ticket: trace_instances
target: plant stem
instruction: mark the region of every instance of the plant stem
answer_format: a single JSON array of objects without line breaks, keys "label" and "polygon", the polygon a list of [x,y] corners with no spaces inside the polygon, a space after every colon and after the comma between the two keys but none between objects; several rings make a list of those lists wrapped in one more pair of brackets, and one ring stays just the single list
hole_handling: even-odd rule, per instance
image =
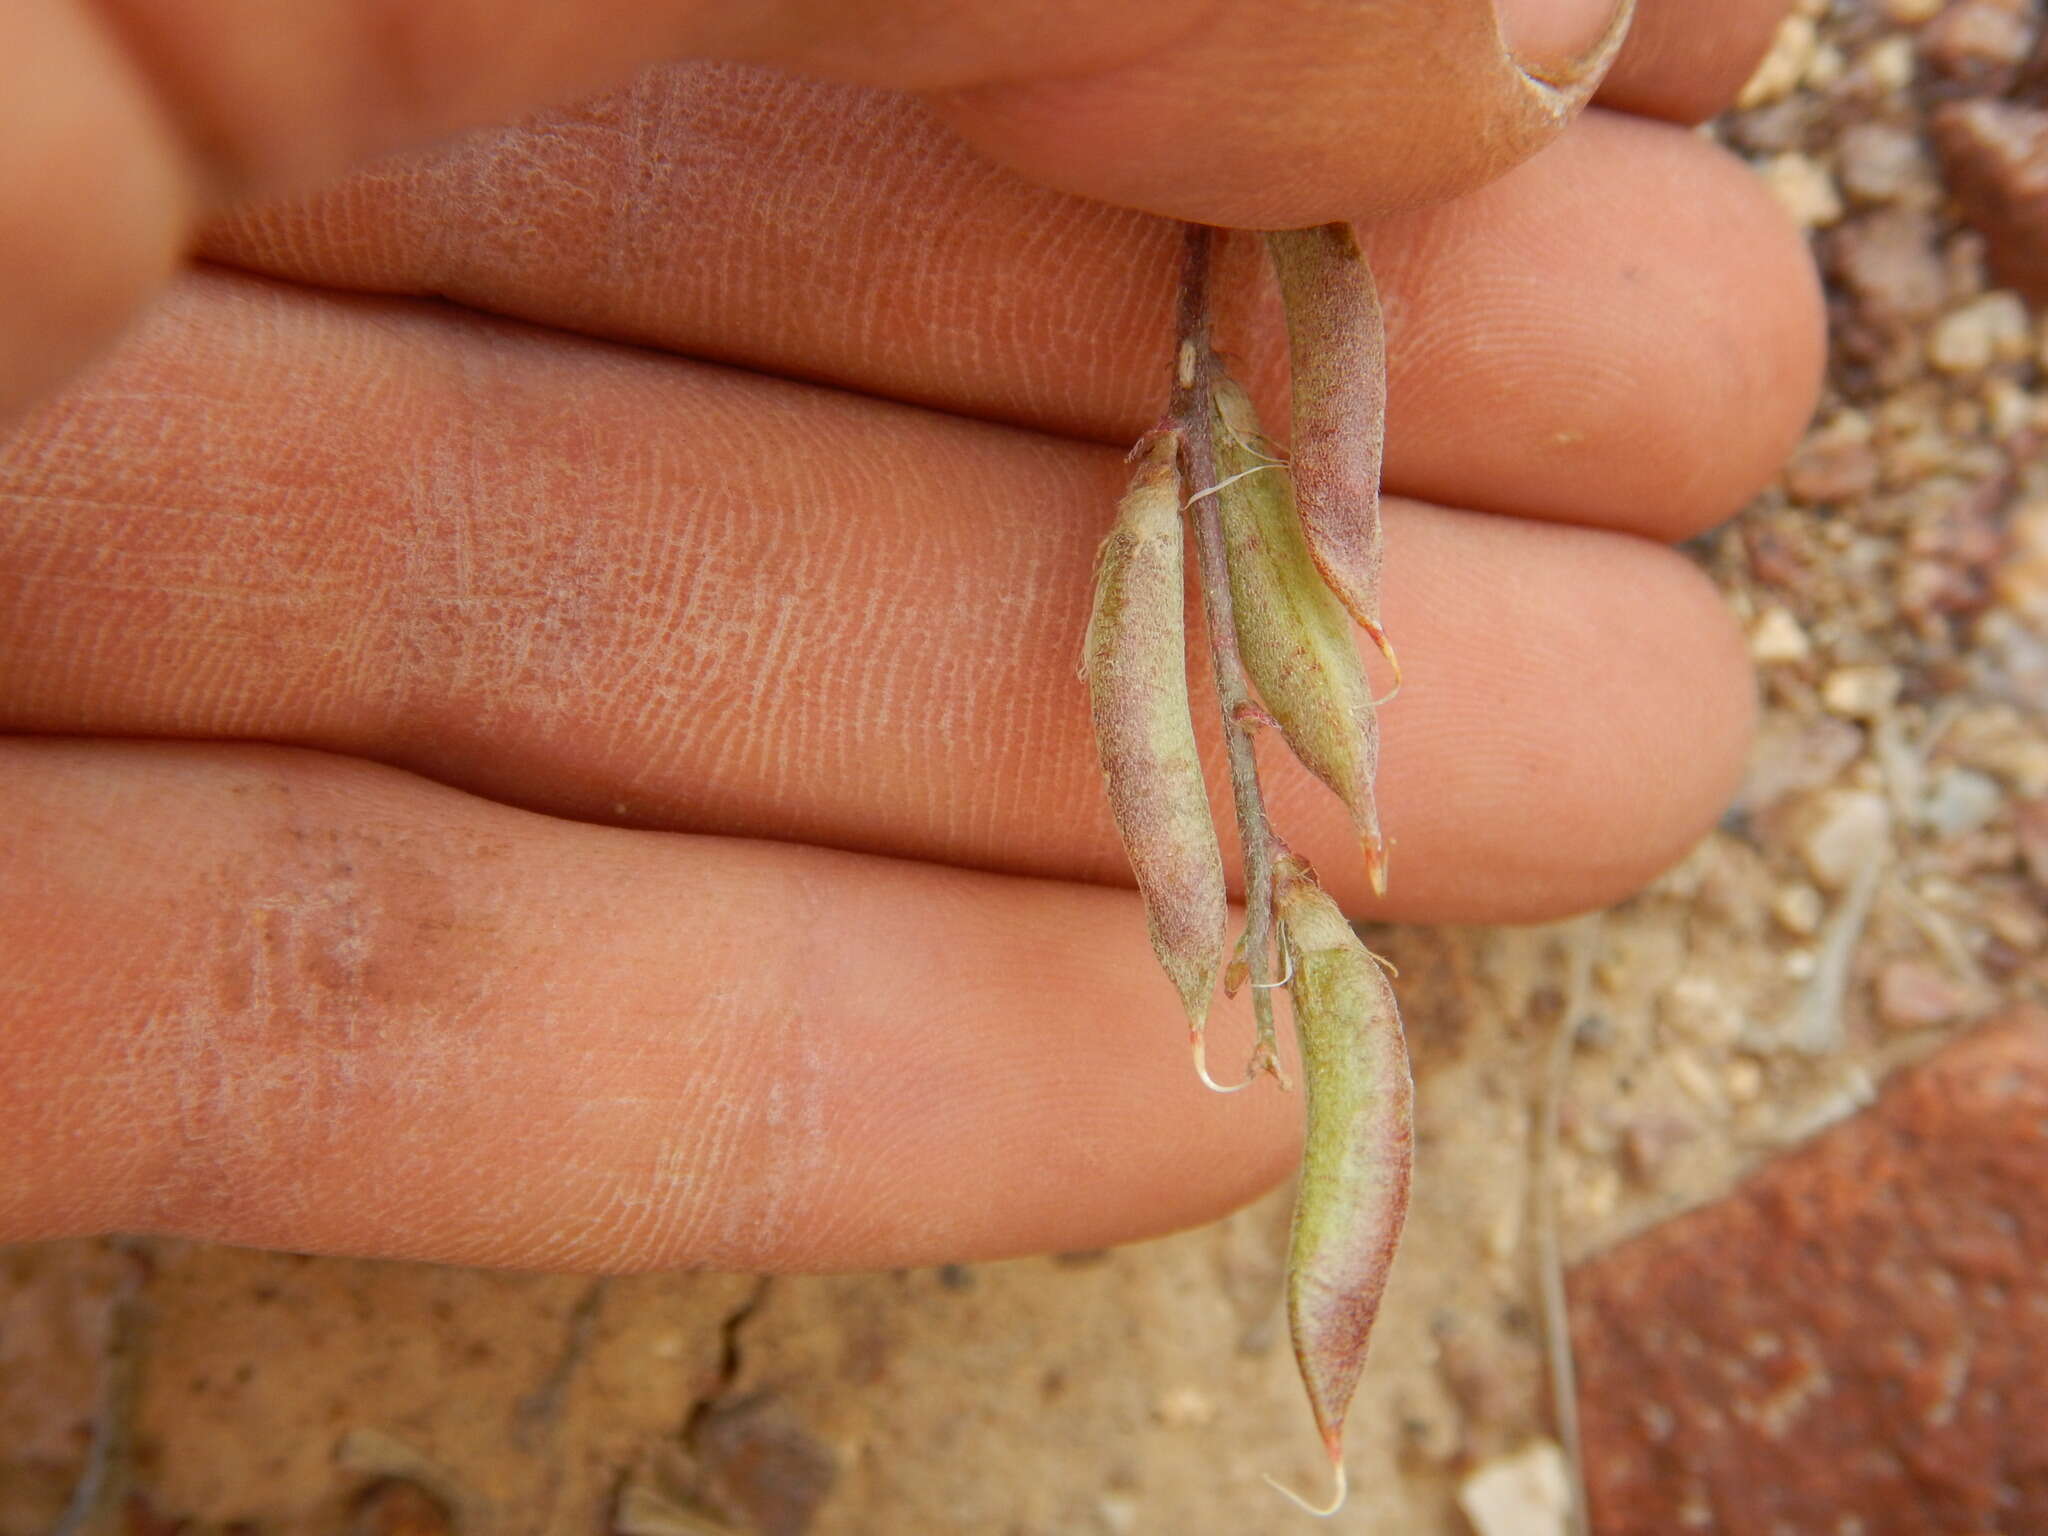
[{"label": "plant stem", "polygon": [[1269,1070],[1284,1087],[1289,1085],[1279,1066],[1270,982],[1273,947],[1275,842],[1264,807],[1251,731],[1262,713],[1254,701],[1238,648],[1219,503],[1212,491],[1217,484],[1211,406],[1213,375],[1211,280],[1215,231],[1207,226],[1187,224],[1178,304],[1176,370],[1168,420],[1182,435],[1188,513],[1195,544],[1197,576],[1228,757],[1245,883],[1245,959],[1257,1029],[1257,1044],[1246,1070],[1246,1082]]}]

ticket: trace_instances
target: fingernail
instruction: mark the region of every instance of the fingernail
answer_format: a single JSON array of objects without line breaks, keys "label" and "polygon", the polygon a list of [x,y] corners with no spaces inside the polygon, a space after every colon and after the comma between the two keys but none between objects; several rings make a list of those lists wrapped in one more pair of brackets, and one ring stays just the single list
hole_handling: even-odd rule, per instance
[{"label": "fingernail", "polygon": [[1500,0],[1500,18],[1505,40],[1524,68],[1541,78],[1570,73],[1599,43],[1615,18],[1618,0]]}]

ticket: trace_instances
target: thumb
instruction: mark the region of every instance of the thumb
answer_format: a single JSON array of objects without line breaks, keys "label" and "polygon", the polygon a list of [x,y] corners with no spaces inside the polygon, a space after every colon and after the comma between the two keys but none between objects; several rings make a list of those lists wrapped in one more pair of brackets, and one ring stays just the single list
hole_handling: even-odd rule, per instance
[{"label": "thumb", "polygon": [[1041,181],[1100,200],[1218,225],[1277,228],[1378,214],[1462,195],[1505,171],[1553,138],[1591,94],[1624,40],[1633,0],[1498,0],[1434,0],[1299,0],[1282,11],[1244,4],[1215,7],[1199,26],[1117,68],[1079,76],[1015,79],[940,95],[937,102],[957,130],[985,151]]},{"label": "thumb", "polygon": [[1618,39],[1617,0],[1504,0],[1504,23],[1489,0],[1164,0],[1122,6],[1091,0],[405,0],[5,0],[0,5],[0,418],[54,383],[112,335],[180,259],[195,219],[245,196],[282,194],[366,157],[601,87],[644,63],[692,56],[734,59],[930,94],[962,133],[1004,162],[1068,190],[1180,217],[1251,226],[1303,224],[1458,193],[1533,151],[1587,93]]}]

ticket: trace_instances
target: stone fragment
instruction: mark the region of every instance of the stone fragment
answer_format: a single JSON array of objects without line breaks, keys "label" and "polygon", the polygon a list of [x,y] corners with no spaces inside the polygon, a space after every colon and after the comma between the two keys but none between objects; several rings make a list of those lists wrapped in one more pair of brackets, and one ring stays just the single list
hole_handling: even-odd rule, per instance
[{"label": "stone fragment", "polygon": [[1659,1018],[1663,1027],[1699,1045],[1727,1047],[1741,1036],[1744,1022],[1739,1007],[1723,986],[1705,973],[1687,973],[1675,979],[1660,1001]]},{"label": "stone fragment", "polygon": [[1878,665],[1856,665],[1837,668],[1831,671],[1823,683],[1821,692],[1822,702],[1831,713],[1854,719],[1871,719],[1888,712],[1897,701],[1902,685],[1901,675],[1896,668]]},{"label": "stone fragment", "polygon": [[1861,317],[1879,325],[1912,324],[1936,313],[1948,297],[1948,283],[1936,244],[1936,227],[1931,218],[1920,211],[1894,207],[1858,216],[1832,231],[1824,250],[1830,274],[1856,301]]},{"label": "stone fragment", "polygon": [[1975,998],[1972,990],[1945,971],[1921,961],[1898,958],[1887,963],[1879,974],[1876,992],[1877,1010],[1881,1022],[1892,1029],[1907,1030],[1929,1028],[1958,1021],[1971,1012]]},{"label": "stone fragment", "polygon": [[1802,724],[1779,715],[1769,715],[1760,723],[1757,740],[1751,755],[1749,771],[1736,803],[1740,809],[1754,815],[1772,810],[1793,795],[1826,785],[1861,755],[1865,743],[1862,731],[1845,721],[1826,715]]},{"label": "stone fragment", "polygon": [[1947,0],[1884,0],[1882,8],[1886,18],[1900,25],[1919,25],[1940,14]]},{"label": "stone fragment", "polygon": [[1922,29],[1918,39],[1922,57],[1936,74],[1984,93],[2001,93],[2033,43],[2025,7],[2028,0],[1953,0]]},{"label": "stone fragment", "polygon": [[2048,1530],[2048,1013],[2028,1010],[1974,1033],[1888,1083],[1877,1104],[1766,1168],[1733,1194],[1580,1265],[1570,1280],[1592,1526],[1602,1536],[1663,1536],[1692,1529],[1734,1532],[1858,1532],[1862,1536],[1966,1536]]},{"label": "stone fragment", "polygon": [[1759,170],[1767,188],[1790,217],[1803,228],[1824,228],[1839,221],[1844,211],[1842,199],[1831,175],[1825,166],[1800,152],[1788,152],[1771,157]]},{"label": "stone fragment", "polygon": [[1874,88],[1883,92],[1899,92],[1911,85],[1917,72],[1916,58],[1910,41],[1906,37],[1892,36],[1881,39],[1865,50],[1858,63],[1858,69]]},{"label": "stone fragment", "polygon": [[1945,103],[1932,114],[1932,134],[1947,185],[1969,224],[1986,238],[1988,264],[1998,281],[2039,299],[2048,297],[2048,112],[2029,105],[1987,98]]},{"label": "stone fragment", "polygon": [[1817,43],[1815,22],[1803,15],[1793,14],[1782,22],[1770,48],[1738,95],[1737,103],[1739,110],[1749,110],[1781,100],[1797,89],[1811,64]]},{"label": "stone fragment", "polygon": [[2005,797],[1996,781],[1978,771],[1948,763],[1935,772],[1920,808],[1920,818],[1929,829],[1947,837],[1955,837],[1980,830],[1994,820]]},{"label": "stone fragment", "polygon": [[1818,931],[1825,912],[1823,899],[1816,887],[1799,882],[1784,888],[1773,897],[1772,915],[1787,932],[1800,937],[1809,937]]},{"label": "stone fragment", "polygon": [[1844,132],[1838,146],[1839,161],[1838,178],[1844,190],[1854,199],[1871,203],[1892,203],[1931,181],[1932,173],[1916,135],[1884,122],[1855,123]]},{"label": "stone fragment", "polygon": [[1953,375],[1978,374],[1998,363],[2020,361],[2030,349],[2031,335],[2025,308],[2018,296],[2005,290],[1986,294],[1943,317],[1935,326],[1928,343],[1929,361],[1940,371]]},{"label": "stone fragment", "polygon": [[1784,470],[1787,493],[1794,502],[1803,506],[1824,506],[1869,493],[1879,481],[1878,458],[1866,435],[1861,439],[1826,433],[1813,435],[1797,449]]},{"label": "stone fragment", "polygon": [[1697,1128],[1689,1121],[1674,1114],[1645,1114],[1631,1121],[1622,1132],[1621,1151],[1625,1168],[1632,1178],[1643,1184],[1654,1184],[1676,1150],[1697,1134]]},{"label": "stone fragment", "polygon": [[2048,800],[2034,800],[2019,804],[2015,811],[2015,833],[2020,853],[2031,881],[2044,893],[2048,893]]},{"label": "stone fragment", "polygon": [[839,1468],[833,1450],[779,1412],[771,1399],[746,1398],[709,1407],[693,1425],[692,1445],[722,1500],[742,1512],[760,1536],[804,1536],[835,1484]]},{"label": "stone fragment", "polygon": [[1841,790],[1822,796],[1797,849],[1817,883],[1827,890],[1843,890],[1889,841],[1891,832],[1889,807],[1881,796],[1869,791]]},{"label": "stone fragment", "polygon": [[1812,644],[1797,620],[1785,608],[1773,606],[1760,613],[1750,629],[1749,644],[1750,656],[1760,664],[1798,662],[1811,658]]},{"label": "stone fragment", "polygon": [[454,1528],[449,1511],[437,1498],[415,1483],[397,1478],[376,1483],[359,1497],[351,1513],[347,1529],[350,1536],[449,1536]]},{"label": "stone fragment", "polygon": [[1994,584],[1999,598],[2028,623],[2048,634],[2048,501],[2032,500],[2013,510],[2008,530],[2011,547],[1995,573]]},{"label": "stone fragment", "polygon": [[1538,1441],[1511,1455],[1490,1461],[1470,1475],[1459,1489],[1458,1502],[1476,1536],[1566,1536],[1570,1514],[1570,1484],[1562,1452],[1553,1441]]}]

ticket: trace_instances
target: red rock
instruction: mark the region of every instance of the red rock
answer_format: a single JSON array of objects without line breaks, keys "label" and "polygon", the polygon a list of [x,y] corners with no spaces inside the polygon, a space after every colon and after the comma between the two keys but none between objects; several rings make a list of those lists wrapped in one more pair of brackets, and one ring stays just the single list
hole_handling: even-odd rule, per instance
[{"label": "red rock", "polygon": [[1581,1265],[1572,1276],[1572,1313],[1594,1530],[1605,1536],[1711,1531],[1730,1536],[1852,1532],[1870,1536],[2048,1532],[2048,1013],[2029,1009],[1971,1034],[1889,1082],[1876,1105],[1767,1167],[1733,1194]]},{"label": "red rock", "polygon": [[1903,1030],[1921,1029],[1957,1021],[1969,1013],[1976,999],[1972,989],[1944,970],[1919,960],[1895,959],[1886,963],[1879,973],[1876,990],[1877,1012],[1882,1023],[1891,1028]]},{"label": "red rock", "polygon": [[1948,298],[1948,280],[1937,247],[1938,230],[1930,215],[1917,210],[1886,209],[1845,222],[1829,233],[1823,248],[1829,276],[1853,299],[1861,317],[1878,326],[1918,322],[1933,316]]},{"label": "red rock", "polygon": [[1802,444],[1785,467],[1785,485],[1793,503],[1804,506],[1820,506],[1862,496],[1875,488],[1879,477],[1878,459],[1867,441],[1817,436]]},{"label": "red rock", "polygon": [[1981,92],[2004,92],[2013,82],[2032,45],[2032,29],[2026,11],[2026,0],[1955,0],[1920,31],[1920,55],[1937,75]]},{"label": "red rock", "polygon": [[1944,104],[1932,116],[1932,131],[1947,183],[1967,221],[1985,237],[1990,269],[1999,281],[2039,299],[2048,297],[2048,113],[2029,105],[1984,98]]},{"label": "red rock", "polygon": [[446,1536],[454,1529],[449,1513],[438,1500],[414,1483],[395,1479],[377,1483],[364,1493],[357,1502],[348,1528],[351,1536]]},{"label": "red rock", "polygon": [[2021,802],[2015,810],[2015,828],[2018,847],[2030,878],[2041,891],[2048,892],[2048,799]]}]

